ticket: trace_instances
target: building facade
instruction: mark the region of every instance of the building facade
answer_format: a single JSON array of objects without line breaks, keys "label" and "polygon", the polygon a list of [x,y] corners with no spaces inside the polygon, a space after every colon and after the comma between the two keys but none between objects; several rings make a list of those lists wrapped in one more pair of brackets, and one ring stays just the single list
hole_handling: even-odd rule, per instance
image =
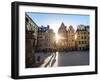
[{"label": "building facade", "polygon": [[40,51],[44,52],[48,51],[52,51],[54,49],[53,44],[55,40],[55,34],[52,29],[51,30],[48,24],[47,27],[41,26],[42,27],[38,27],[38,38],[37,49],[38,53]]},{"label": "building facade", "polygon": [[71,51],[71,50],[75,50],[75,32],[74,28],[70,25],[67,31],[68,31],[67,36],[68,34],[68,40],[67,49]]},{"label": "building facade", "polygon": [[76,44],[77,50],[89,50],[89,26],[79,25],[78,26],[76,32],[76,36],[77,36],[76,40]]},{"label": "building facade", "polygon": [[67,50],[67,46],[68,38],[67,33],[67,29],[63,22],[62,23],[59,29],[58,30],[59,39],[58,42],[58,47],[59,51],[62,51]]},{"label": "building facade", "polygon": [[73,27],[73,26],[70,25],[67,30],[66,25],[65,27],[64,23],[62,23],[58,30],[59,39],[57,44],[59,51],[65,51],[63,50],[68,51],[80,50],[78,51],[83,50],[89,50],[89,35],[90,37],[89,33],[90,29],[89,31],[89,26],[82,25],[78,25],[77,28],[76,32]]},{"label": "building facade", "polygon": [[26,59],[26,63],[25,61],[26,65],[26,69],[27,68],[32,66],[32,64],[35,64],[35,58],[34,53],[36,48],[37,42],[38,28],[38,27],[34,21],[26,14],[25,15],[25,49],[26,57],[25,55]]},{"label": "building facade", "polygon": [[46,31],[49,29],[47,27],[41,26],[42,27],[38,27],[38,38],[37,42],[38,40],[37,47],[37,51],[43,51],[45,48],[46,44],[45,40],[46,42]]},{"label": "building facade", "polygon": [[47,51],[53,51],[55,49],[54,45],[56,41],[56,39],[55,34],[53,30],[49,28],[47,31],[46,37],[47,39],[46,40],[46,44],[47,46],[46,47]]}]

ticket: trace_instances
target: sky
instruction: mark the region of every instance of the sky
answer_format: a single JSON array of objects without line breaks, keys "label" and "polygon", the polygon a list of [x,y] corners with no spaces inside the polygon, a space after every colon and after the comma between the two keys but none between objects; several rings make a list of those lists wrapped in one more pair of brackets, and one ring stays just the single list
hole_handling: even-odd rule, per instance
[{"label": "sky", "polygon": [[84,25],[89,25],[90,21],[90,16],[89,15],[85,15],[73,14],[65,14],[51,13],[42,13],[30,12],[26,12],[27,15],[39,26],[43,25],[44,26],[50,25],[50,28],[54,30],[55,33],[57,33],[60,26],[62,22],[66,25],[64,26],[67,26],[68,29],[69,24],[70,26],[71,24],[76,31],[77,25],[83,24]]}]

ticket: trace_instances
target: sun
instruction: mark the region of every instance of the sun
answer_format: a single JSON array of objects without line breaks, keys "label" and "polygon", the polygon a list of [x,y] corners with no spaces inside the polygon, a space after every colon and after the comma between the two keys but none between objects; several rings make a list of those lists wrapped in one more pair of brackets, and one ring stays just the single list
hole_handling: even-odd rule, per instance
[{"label": "sun", "polygon": [[57,33],[56,36],[56,43],[58,43],[58,42],[60,38],[60,37]]},{"label": "sun", "polygon": [[75,34],[75,41],[77,38],[77,34]]}]

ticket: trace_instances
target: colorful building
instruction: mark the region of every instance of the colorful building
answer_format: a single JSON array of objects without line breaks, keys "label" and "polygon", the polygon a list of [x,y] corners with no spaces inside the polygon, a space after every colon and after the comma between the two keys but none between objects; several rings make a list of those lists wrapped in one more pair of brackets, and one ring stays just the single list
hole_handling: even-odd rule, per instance
[{"label": "colorful building", "polygon": [[71,50],[75,50],[75,32],[74,28],[70,25],[67,31],[68,31],[67,36],[68,34],[68,40],[67,49],[71,51]]},{"label": "colorful building", "polygon": [[67,50],[67,41],[68,39],[67,32],[66,28],[67,29],[63,22],[62,23],[59,29],[58,28],[58,33],[59,37],[58,44],[59,51],[62,51]]},{"label": "colorful building", "polygon": [[79,25],[78,26],[76,32],[76,37],[77,35],[76,42],[76,46],[77,50],[88,50],[89,48],[89,26]]}]

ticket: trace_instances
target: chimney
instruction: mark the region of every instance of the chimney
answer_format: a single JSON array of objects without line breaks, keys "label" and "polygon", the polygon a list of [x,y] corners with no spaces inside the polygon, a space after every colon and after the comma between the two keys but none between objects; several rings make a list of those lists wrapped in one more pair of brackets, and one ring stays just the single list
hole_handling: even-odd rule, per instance
[{"label": "chimney", "polygon": [[40,26],[43,27],[43,25]]}]

